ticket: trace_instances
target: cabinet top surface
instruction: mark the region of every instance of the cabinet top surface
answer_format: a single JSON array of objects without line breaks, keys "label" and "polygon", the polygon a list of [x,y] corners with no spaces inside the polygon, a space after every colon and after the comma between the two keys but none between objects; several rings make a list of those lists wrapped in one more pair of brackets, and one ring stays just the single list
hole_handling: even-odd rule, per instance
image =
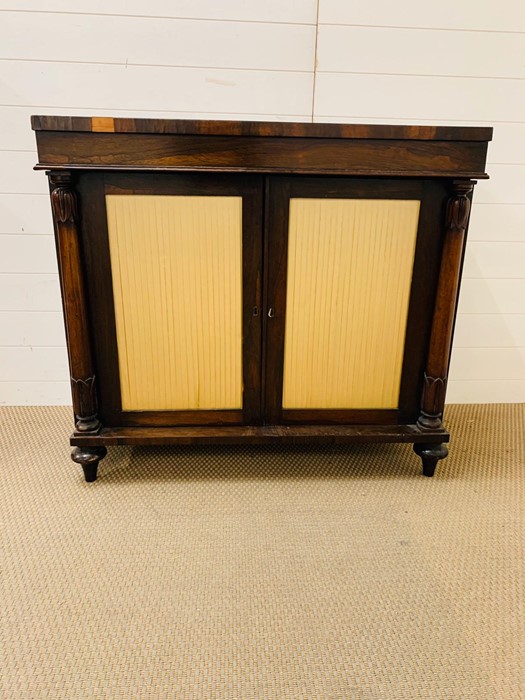
[{"label": "cabinet top surface", "polygon": [[125,117],[97,117],[43,116],[31,116],[31,125],[33,130],[38,131],[140,134],[167,134],[190,135],[225,136],[296,137],[303,138],[369,139],[432,141],[462,141],[485,142],[491,140],[493,129],[489,127],[470,127],[415,125],[386,125],[286,122],[199,120],[131,118]]},{"label": "cabinet top surface", "polygon": [[32,116],[32,124],[37,141],[39,160],[36,169],[182,171],[198,171],[367,176],[475,178],[487,178],[485,171],[487,146],[492,137],[492,128],[469,127],[345,124],[322,124],[295,122],[272,122],[181,120],[100,117]]}]

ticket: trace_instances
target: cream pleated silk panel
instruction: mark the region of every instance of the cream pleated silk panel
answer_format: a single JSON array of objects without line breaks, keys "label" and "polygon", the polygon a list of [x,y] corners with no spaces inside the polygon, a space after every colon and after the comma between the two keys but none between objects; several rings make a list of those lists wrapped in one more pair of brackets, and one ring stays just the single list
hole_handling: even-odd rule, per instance
[{"label": "cream pleated silk panel", "polygon": [[287,294],[283,397],[283,408],[317,409],[360,408],[392,409],[398,407],[398,402],[409,299],[420,206],[419,200],[304,199],[290,199]]},{"label": "cream pleated silk panel", "polygon": [[107,195],[106,200],[116,322],[122,403],[123,410],[169,410],[242,409],[242,197],[221,196]]}]

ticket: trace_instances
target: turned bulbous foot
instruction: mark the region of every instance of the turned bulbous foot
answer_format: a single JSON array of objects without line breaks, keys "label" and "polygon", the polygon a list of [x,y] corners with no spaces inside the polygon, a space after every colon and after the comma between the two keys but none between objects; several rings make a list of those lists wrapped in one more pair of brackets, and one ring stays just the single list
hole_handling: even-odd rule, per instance
[{"label": "turned bulbous foot", "polygon": [[96,481],[97,475],[98,463],[107,455],[107,448],[102,446],[100,447],[76,447],[72,450],[71,459],[82,466],[86,483]]},{"label": "turned bulbous foot", "polygon": [[437,463],[439,460],[445,458],[448,454],[448,449],[443,443],[433,444],[415,443],[413,447],[416,454],[420,456],[423,464],[423,475],[431,478],[434,474]]}]

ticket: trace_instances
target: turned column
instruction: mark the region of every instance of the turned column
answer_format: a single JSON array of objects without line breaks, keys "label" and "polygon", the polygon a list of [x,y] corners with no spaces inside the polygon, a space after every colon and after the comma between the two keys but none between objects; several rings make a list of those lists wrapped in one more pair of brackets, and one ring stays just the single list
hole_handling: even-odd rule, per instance
[{"label": "turned column", "polygon": [[422,429],[441,429],[452,339],[466,229],[468,224],[471,202],[470,197],[475,183],[471,181],[454,181],[452,188],[452,193],[447,203],[445,222],[446,229],[436,299],[434,310],[429,350],[425,372],[420,414],[417,424]]},{"label": "turned column", "polygon": [[89,334],[87,307],[80,251],[78,224],[78,203],[71,172],[50,172],[49,177],[51,189],[51,200],[56,233],[58,257],[66,331],[68,339],[69,360],[72,395],[76,431],[80,433],[97,433],[101,426],[97,416],[97,401],[94,370]]},{"label": "turned column", "polygon": [[[443,428],[442,420],[448,376],[448,371],[459,286],[466,230],[468,225],[471,203],[471,196],[475,181],[453,181],[451,195],[447,203],[445,219],[445,236],[431,331],[430,345],[423,380],[423,388],[420,413],[417,424],[421,430],[438,430]],[[422,457],[425,475],[432,476],[438,460],[448,455],[445,445],[427,444],[414,445],[415,452]]]},{"label": "turned column", "polygon": [[[73,409],[75,417],[75,432],[79,434],[97,434],[101,427],[98,414],[95,373],[91,348],[87,306],[80,248],[79,231],[78,203],[72,173],[65,171],[50,171],[49,176],[52,210],[55,229],[58,261],[67,338]],[[96,466],[103,455],[101,448],[73,450],[72,458],[83,465],[86,480],[93,480],[96,475]]]}]

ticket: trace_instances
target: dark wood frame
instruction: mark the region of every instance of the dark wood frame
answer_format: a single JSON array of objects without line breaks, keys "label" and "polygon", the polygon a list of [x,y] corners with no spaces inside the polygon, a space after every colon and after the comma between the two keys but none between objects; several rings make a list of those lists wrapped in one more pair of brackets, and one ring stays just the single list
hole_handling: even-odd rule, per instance
[{"label": "dark wood frame", "polygon": [[[84,173],[79,178],[77,187],[80,198],[92,205],[85,208],[81,216],[81,235],[91,319],[90,327],[100,385],[99,390],[100,418],[104,425],[112,426],[240,425],[260,423],[261,313],[262,241],[262,181],[260,177],[231,175],[223,177],[207,174],[157,174],[149,177],[140,173],[112,173],[106,174]],[[243,200],[242,214],[243,238],[243,308],[242,312],[243,334],[243,406],[240,410],[161,411],[122,411],[121,402],[116,332],[105,198],[106,194],[208,195],[241,196]]]},{"label": "dark wood frame", "polygon": [[[283,177],[272,177],[268,187],[271,204],[268,219],[265,288],[264,324],[267,349],[265,360],[264,376],[272,379],[264,382],[266,413],[268,421],[273,424],[326,424],[389,425],[416,422],[419,412],[418,399],[429,342],[433,303],[438,278],[443,234],[440,217],[448,193],[443,183],[427,180]],[[282,409],[282,399],[287,273],[289,200],[291,198],[315,198],[418,199],[421,203],[406,330],[399,407],[392,410],[352,409],[318,410]],[[267,312],[271,306],[273,314],[270,320]]]},{"label": "dark wood frame", "polygon": [[[485,160],[493,129],[464,127],[348,125],[326,124],[189,121],[32,116],[40,156],[36,168],[48,170],[67,338],[75,422],[72,459],[82,465],[86,480],[93,481],[108,444],[220,444],[410,442],[423,462],[423,474],[431,476],[438,460],[446,456],[449,436],[442,423],[448,369],[474,179],[486,178]],[[227,424],[232,415],[221,416],[222,425],[190,425],[162,425],[174,416],[139,416],[135,425],[123,425],[124,417],[115,411],[115,384],[108,394],[106,383],[115,336],[111,313],[99,316],[104,304],[113,306],[103,237],[106,226],[103,210],[104,182],[134,183],[142,170],[145,179],[142,187],[156,194],[166,181],[160,173],[187,173],[188,182],[198,176],[199,192],[209,176],[219,188],[227,184],[228,173],[252,173],[243,177],[246,184],[254,173],[269,175],[264,186],[265,250],[261,255],[261,236],[245,261],[244,276],[256,291],[257,304],[243,303],[243,317],[252,359],[247,358],[248,383],[254,390],[245,405],[244,425]],[[312,415],[281,413],[277,386],[272,386],[267,368],[282,365],[275,347],[261,341],[264,333],[280,342],[282,318],[271,328],[267,307],[283,308],[284,230],[286,192],[297,188],[335,197],[345,192],[398,191],[400,197],[419,190],[423,199],[410,304],[399,412]],[[256,207],[263,211],[262,179],[257,179],[256,205],[244,226],[256,231]],[[272,406],[271,418],[278,424],[262,425],[262,407],[256,392]],[[101,261],[105,271],[94,285],[92,272]],[[179,423],[192,422],[193,416],[179,416]],[[281,196],[274,195],[282,174]],[[300,420],[301,424],[282,424],[286,420]],[[294,180],[293,175],[317,176]],[[254,305],[263,312],[253,317]],[[223,173],[216,176],[205,175],[205,171]],[[265,274],[262,291],[261,260]],[[421,397],[419,410],[413,397]]]}]

